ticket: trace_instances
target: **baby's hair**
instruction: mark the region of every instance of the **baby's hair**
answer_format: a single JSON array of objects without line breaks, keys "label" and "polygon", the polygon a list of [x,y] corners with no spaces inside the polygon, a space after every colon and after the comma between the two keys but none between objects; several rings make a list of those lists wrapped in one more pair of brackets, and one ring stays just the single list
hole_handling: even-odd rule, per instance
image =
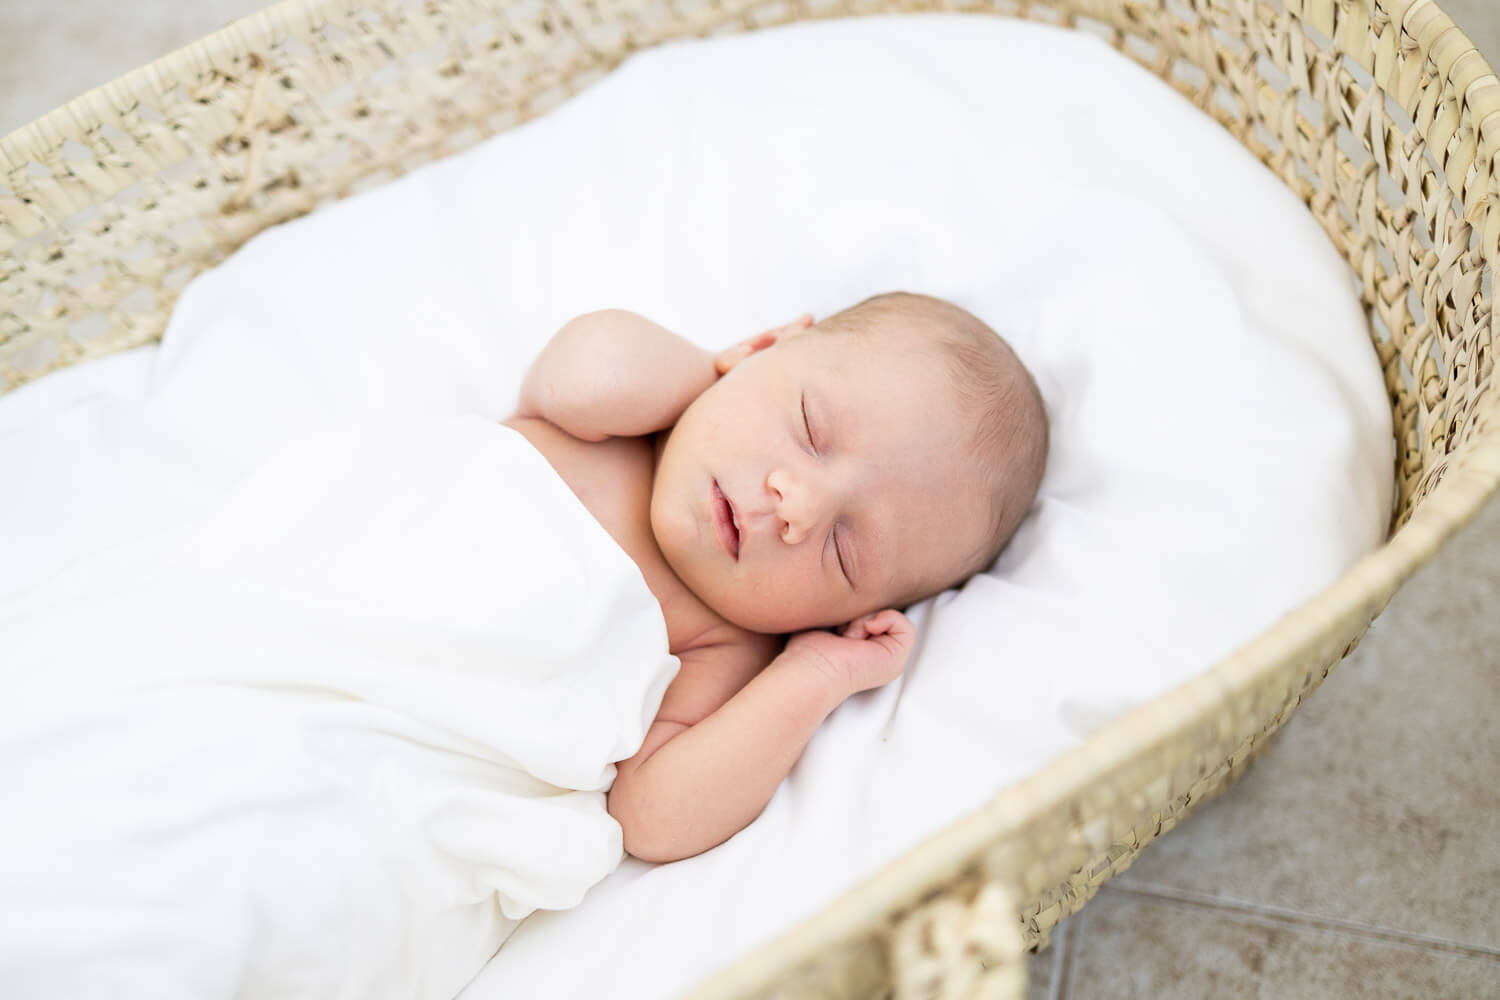
[{"label": "baby's hair", "polygon": [[[1038,385],[1007,342],[989,326],[965,310],[945,300],[899,290],[870,297],[820,322],[817,327],[830,332],[843,331],[865,336],[901,333],[940,348],[959,402],[974,419],[970,453],[988,489],[990,526],[983,543],[963,565],[960,580],[986,568],[996,559],[1021,522],[1036,496],[1045,468],[1049,444],[1048,421]],[[923,592],[909,598],[908,604],[931,595]],[[939,589],[960,581],[941,583]]]}]

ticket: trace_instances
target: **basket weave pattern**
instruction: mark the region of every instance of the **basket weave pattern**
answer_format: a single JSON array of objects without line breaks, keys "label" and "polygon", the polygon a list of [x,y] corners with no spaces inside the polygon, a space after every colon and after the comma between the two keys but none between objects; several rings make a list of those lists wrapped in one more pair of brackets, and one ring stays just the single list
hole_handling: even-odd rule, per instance
[{"label": "basket weave pattern", "polygon": [[159,338],[181,287],[263,229],[390,178],[539,115],[605,75],[632,51],[671,39],[725,34],[805,19],[880,13],[943,11],[1011,15],[1095,33],[1161,77],[1226,128],[1300,196],[1349,264],[1387,384],[1398,441],[1391,539],[1323,593],[1201,677],[1119,721],[848,893],[807,923],[714,977],[697,995],[1020,997],[1025,983],[1021,950],[1045,944],[1052,928],[1154,839],[1234,778],[1363,634],[1399,584],[1482,505],[1500,480],[1500,423],[1494,376],[1493,274],[1500,246],[1500,80],[1432,0],[977,0],[973,3],[752,0],[383,0],[289,0],[89,93],[0,141],[0,392],[72,363]]}]

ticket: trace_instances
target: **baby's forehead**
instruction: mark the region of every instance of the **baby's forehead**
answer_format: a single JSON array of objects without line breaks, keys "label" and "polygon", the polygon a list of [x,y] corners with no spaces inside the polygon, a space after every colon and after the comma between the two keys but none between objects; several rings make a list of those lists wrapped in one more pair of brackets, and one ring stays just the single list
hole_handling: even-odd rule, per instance
[{"label": "baby's forehead", "polygon": [[828,333],[850,335],[842,339],[847,349],[881,349],[897,351],[929,348],[959,336],[959,330],[950,317],[935,308],[890,310],[872,315],[830,322]]},{"label": "baby's forehead", "polygon": [[938,400],[959,401],[959,394],[950,353],[940,338],[897,334],[892,336],[864,335],[832,338],[824,356],[815,361],[815,373],[825,374],[829,382],[841,385],[851,399],[876,410],[886,409],[898,399],[911,399],[920,404],[929,404]]},{"label": "baby's forehead", "polygon": [[[909,373],[919,372],[929,377],[928,382],[941,375],[941,382],[952,384],[951,338],[940,328],[929,325],[888,323],[878,326],[856,330],[835,330],[818,340],[825,360],[832,362],[837,369],[857,378],[877,379],[893,370]],[[935,386],[925,385],[930,390]]]}]

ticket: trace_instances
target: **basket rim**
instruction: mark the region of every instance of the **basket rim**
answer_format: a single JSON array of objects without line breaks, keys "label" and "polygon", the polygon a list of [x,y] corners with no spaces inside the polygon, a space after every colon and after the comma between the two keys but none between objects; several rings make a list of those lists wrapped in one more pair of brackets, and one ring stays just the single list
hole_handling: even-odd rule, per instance
[{"label": "basket rim", "polygon": [[82,140],[93,128],[119,120],[123,111],[137,103],[137,95],[163,96],[178,84],[186,84],[210,70],[228,70],[235,58],[277,42],[327,18],[323,12],[344,11],[360,7],[356,0],[277,0],[265,8],[226,23],[223,27],[86,91],[25,124],[0,135],[0,170],[16,169],[45,155],[61,139]]}]

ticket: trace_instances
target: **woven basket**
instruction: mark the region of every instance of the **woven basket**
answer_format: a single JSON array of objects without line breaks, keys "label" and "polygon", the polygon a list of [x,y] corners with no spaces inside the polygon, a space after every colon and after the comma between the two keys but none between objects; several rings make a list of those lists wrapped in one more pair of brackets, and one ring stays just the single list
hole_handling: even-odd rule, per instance
[{"label": "woven basket", "polygon": [[264,229],[535,117],[607,73],[632,51],[671,39],[732,33],[809,18],[936,10],[1015,15],[1097,34],[1165,79],[1262,159],[1306,204],[1349,263],[1390,394],[1396,438],[1396,498],[1388,541],[1319,595],[1205,674],[1116,722],[850,891],[806,923],[713,977],[693,995],[1021,997],[1025,949],[1046,945],[1051,929],[1201,801],[1225,787],[1357,641],[1400,584],[1482,505],[1500,480],[1492,289],[1500,235],[1500,82],[1472,44],[1431,0],[975,0],[968,4],[762,0],[288,0],[74,100],[0,142],[0,392],[69,364],[158,338],[183,284]]}]

